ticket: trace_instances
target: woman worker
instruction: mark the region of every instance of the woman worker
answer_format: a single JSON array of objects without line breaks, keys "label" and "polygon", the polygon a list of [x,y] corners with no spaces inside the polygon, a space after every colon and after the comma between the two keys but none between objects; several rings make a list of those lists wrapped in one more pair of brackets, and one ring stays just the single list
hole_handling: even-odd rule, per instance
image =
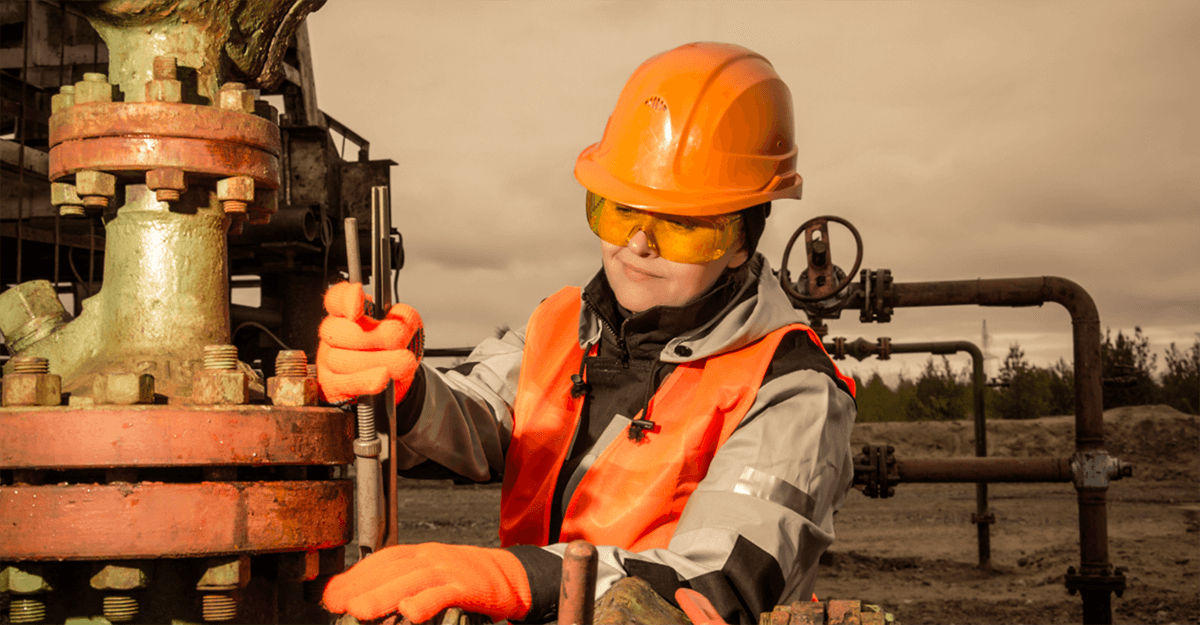
[{"label": "woman worker", "polygon": [[406,348],[422,322],[414,309],[398,303],[382,323],[364,317],[361,285],[341,283],[328,290],[317,361],[320,386],[331,402],[381,391],[389,379],[396,381],[399,469],[456,475],[476,482],[503,481],[499,549],[433,543],[385,547],[329,582],[323,598],[327,609],[369,620],[397,611],[419,623],[451,605],[499,619],[539,622],[554,618],[564,548],[575,538],[593,542],[599,551],[598,594],[624,576],[640,576],[670,602],[677,587],[695,588],[711,601],[727,622],[757,623],[759,613],[813,592],[819,556],[834,540],[832,519],[852,481],[850,433],[856,415],[853,382],[842,376],[790,303],[764,257],[755,251],[773,200],[800,197],[790,91],[765,58],[735,44],[693,43],[654,56],[628,79],[601,139],[578,156],[574,175],[585,188],[586,221],[600,240],[602,268],[585,287],[566,287],[542,301],[524,328],[481,343],[463,364],[451,369],[433,369]]}]

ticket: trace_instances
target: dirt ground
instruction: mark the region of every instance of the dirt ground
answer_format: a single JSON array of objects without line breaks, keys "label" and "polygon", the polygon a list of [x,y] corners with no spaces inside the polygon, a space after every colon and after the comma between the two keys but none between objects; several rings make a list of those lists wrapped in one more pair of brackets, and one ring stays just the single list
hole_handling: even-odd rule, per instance
[{"label": "dirt ground", "polygon": [[[988,497],[997,520],[991,529],[992,568],[980,570],[975,526],[969,522],[976,505],[974,484],[900,484],[894,498],[873,501],[853,491],[836,518],[837,539],[823,564],[815,592],[823,599],[859,599],[884,606],[902,623],[1082,623],[1081,600],[1067,594],[1062,581],[1067,568],[1080,562],[1075,490],[1068,484],[991,484]],[[1108,492],[1109,561],[1126,568],[1127,588],[1122,597],[1113,597],[1113,622],[1135,624],[1200,623],[1200,419],[1161,405],[1111,410],[1105,413],[1107,448],[1112,455],[1135,464],[1134,477],[1115,482]],[[399,497],[401,533],[407,542],[436,541],[496,546],[499,488],[405,481]],[[900,459],[974,456],[972,423],[875,423],[856,426],[854,448],[866,442],[893,444]],[[1073,417],[1051,417],[1024,422],[994,421],[988,423],[989,455],[1015,457],[1068,457],[1073,451]]]}]

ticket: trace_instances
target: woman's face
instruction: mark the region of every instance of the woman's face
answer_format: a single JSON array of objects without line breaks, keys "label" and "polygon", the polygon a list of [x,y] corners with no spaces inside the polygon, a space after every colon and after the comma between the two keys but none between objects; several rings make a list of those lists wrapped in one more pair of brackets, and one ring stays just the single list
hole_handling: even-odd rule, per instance
[{"label": "woman's face", "polygon": [[726,268],[735,268],[747,261],[749,255],[742,249],[727,253],[715,260],[700,264],[677,263],[661,258],[650,248],[645,232],[639,231],[622,247],[601,240],[603,266],[608,280],[621,306],[635,313],[657,306],[680,306],[690,303],[708,290]]}]

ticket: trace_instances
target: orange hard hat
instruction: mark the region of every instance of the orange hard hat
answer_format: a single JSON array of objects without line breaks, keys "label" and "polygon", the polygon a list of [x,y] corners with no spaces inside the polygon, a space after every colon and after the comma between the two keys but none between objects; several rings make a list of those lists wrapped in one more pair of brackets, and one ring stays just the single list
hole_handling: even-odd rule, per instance
[{"label": "orange hard hat", "polygon": [[691,43],[655,56],[643,63],[627,81],[599,143],[589,146],[578,157],[574,172],[577,180],[588,190],[626,206],[670,214],[706,216],[733,212],[775,199],[800,197],[802,180],[795,170],[796,156],[792,102],[789,90],[766,58],[738,45],[715,43]]}]

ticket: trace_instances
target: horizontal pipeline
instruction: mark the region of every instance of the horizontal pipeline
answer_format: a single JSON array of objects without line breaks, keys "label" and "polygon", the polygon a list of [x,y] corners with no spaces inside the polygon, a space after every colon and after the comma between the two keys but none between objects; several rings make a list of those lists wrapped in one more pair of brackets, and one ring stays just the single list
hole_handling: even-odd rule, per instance
[{"label": "horizontal pipeline", "polygon": [[936,459],[896,460],[896,467],[901,483],[961,483],[984,482],[994,483],[1007,482],[1072,482],[1072,475],[1069,459],[1045,458],[961,458],[957,459]]}]

